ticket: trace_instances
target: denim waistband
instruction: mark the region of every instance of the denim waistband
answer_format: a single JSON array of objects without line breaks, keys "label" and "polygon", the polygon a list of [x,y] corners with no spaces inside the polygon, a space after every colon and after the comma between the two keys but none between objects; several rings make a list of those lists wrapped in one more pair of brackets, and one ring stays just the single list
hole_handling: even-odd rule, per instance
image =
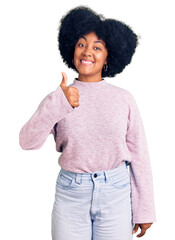
[{"label": "denim waistband", "polygon": [[72,177],[70,178],[76,179],[76,182],[79,182],[83,180],[84,181],[88,181],[93,179],[91,178],[105,179],[105,181],[107,181],[114,176],[115,176],[125,169],[127,168],[127,163],[128,162],[124,161],[115,168],[108,170],[101,171],[97,171],[89,173],[77,173],[68,171],[62,168],[61,169],[59,173],[60,174],[67,174],[65,175]]}]

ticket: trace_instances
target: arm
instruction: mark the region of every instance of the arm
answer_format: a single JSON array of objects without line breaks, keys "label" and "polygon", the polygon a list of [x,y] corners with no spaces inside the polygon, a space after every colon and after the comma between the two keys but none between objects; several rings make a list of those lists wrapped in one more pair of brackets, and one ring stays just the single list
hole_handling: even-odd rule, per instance
[{"label": "arm", "polygon": [[49,134],[54,134],[54,125],[63,118],[69,113],[75,110],[72,106],[71,106],[63,92],[61,87],[59,86],[56,90],[47,95],[41,102],[38,107],[36,111],[29,120],[22,128],[20,131],[19,136],[19,143],[22,149],[26,150],[39,149],[44,143]]},{"label": "arm", "polygon": [[146,137],[144,128],[140,113],[134,98],[130,92],[129,97],[129,106],[128,127],[127,131],[126,140],[127,146],[130,152],[132,160],[129,168],[131,180],[132,196],[133,221],[133,223],[150,223],[156,221],[155,207],[154,203],[153,182],[151,166]]}]

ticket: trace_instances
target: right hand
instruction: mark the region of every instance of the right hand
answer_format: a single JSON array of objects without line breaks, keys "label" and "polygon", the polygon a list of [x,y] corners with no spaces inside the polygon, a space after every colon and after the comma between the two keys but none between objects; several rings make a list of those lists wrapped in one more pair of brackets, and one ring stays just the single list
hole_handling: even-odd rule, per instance
[{"label": "right hand", "polygon": [[77,88],[73,87],[68,87],[67,84],[67,77],[66,73],[62,72],[62,74],[63,78],[61,83],[60,86],[62,89],[68,101],[72,107],[78,107],[80,105],[79,102],[79,90]]}]

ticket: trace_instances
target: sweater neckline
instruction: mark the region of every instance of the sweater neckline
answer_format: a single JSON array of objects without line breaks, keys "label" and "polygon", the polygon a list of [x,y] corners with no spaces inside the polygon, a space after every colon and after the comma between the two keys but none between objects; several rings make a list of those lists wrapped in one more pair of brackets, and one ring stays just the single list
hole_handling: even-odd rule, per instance
[{"label": "sweater neckline", "polygon": [[86,82],[78,80],[78,78],[75,78],[73,83],[76,87],[77,86],[88,88],[94,88],[92,89],[101,88],[107,86],[108,83],[107,83],[106,79],[101,78],[103,79],[102,80],[95,82]]}]

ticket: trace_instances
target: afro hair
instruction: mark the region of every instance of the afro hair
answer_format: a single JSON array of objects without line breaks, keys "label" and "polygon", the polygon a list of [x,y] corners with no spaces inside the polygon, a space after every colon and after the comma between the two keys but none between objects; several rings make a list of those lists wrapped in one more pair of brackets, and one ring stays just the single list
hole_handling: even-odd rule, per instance
[{"label": "afro hair", "polygon": [[113,19],[106,19],[102,14],[98,14],[88,7],[84,6],[80,6],[72,9],[61,18],[60,23],[58,37],[59,48],[61,56],[66,65],[74,70],[78,72],[73,63],[72,60],[74,57],[74,52],[75,46],[77,42],[80,37],[87,34],[91,32],[95,32],[99,39],[101,39],[105,42],[107,51],[108,51],[107,62],[108,67],[106,72],[102,68],[102,77],[113,77],[117,74],[122,72],[126,65],[130,63],[133,55],[138,44],[138,36],[132,31],[131,27],[120,21]]}]

